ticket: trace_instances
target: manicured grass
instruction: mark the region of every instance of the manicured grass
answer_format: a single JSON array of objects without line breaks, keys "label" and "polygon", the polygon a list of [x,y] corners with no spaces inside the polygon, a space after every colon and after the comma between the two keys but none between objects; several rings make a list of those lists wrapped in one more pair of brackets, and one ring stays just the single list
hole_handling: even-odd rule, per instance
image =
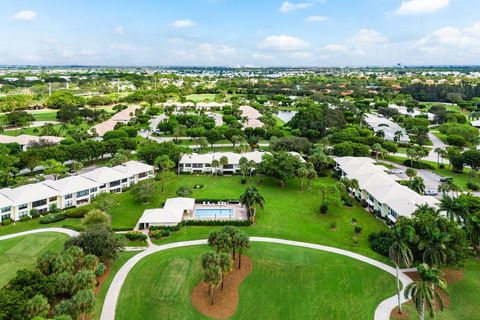
[{"label": "manicured grass", "polygon": [[31,113],[34,115],[35,121],[58,121],[57,117],[56,119],[57,111],[47,111],[49,112],[44,111],[43,112],[39,112]]},{"label": "manicured grass", "polygon": [[[480,301],[480,278],[479,261],[476,259],[470,259],[465,263],[464,272],[464,279],[458,282],[452,284],[448,286],[449,298],[448,308],[442,312],[438,311],[436,315],[436,320],[447,320],[470,319],[478,319],[478,304],[474,301]],[[418,319],[418,315],[411,303],[405,305],[405,309],[409,314],[409,318],[401,318],[412,320]]]},{"label": "manicured grass", "polygon": [[125,233],[117,233],[116,236],[124,242],[124,246],[131,247],[147,247],[148,245],[146,240],[144,241],[135,241],[127,239]]},{"label": "manicured grass", "polygon": [[114,260],[110,267],[110,272],[101,286],[98,292],[96,297],[95,304],[93,312],[93,319],[99,320],[101,312],[106,295],[109,287],[114,277],[120,268],[131,258],[141,251],[130,251],[128,252],[121,252],[115,261]]},{"label": "manicured grass", "polygon": [[[371,319],[379,302],[395,293],[395,278],[370,265],[342,256],[310,249],[293,247],[275,244],[253,243],[249,254],[253,260],[253,271],[241,285],[239,306],[236,314],[230,319]],[[200,262],[201,254],[209,250],[206,245],[165,251],[147,257],[138,263],[128,276],[121,292],[115,319],[207,319],[192,306],[190,298],[192,288],[200,282],[202,277]]]},{"label": "manicured grass", "polygon": [[67,218],[65,220],[49,224],[39,224],[40,219],[36,219],[20,222],[22,221],[15,222],[7,226],[0,226],[0,236],[3,235],[11,234],[30,230],[42,228],[63,227],[71,228],[76,229],[81,227],[81,219]]},{"label": "manicured grass", "polygon": [[216,94],[193,94],[185,96],[187,97],[185,98],[190,101],[199,102],[209,101],[214,101],[216,97]]},{"label": "manicured grass", "polygon": [[61,251],[63,247],[63,243],[68,239],[67,235],[51,232],[53,233],[48,233],[34,234],[0,241],[0,287],[3,287],[11,279],[15,276],[17,271],[21,269],[34,267],[36,262],[36,258],[46,251],[51,250]]},{"label": "manicured grass", "polygon": [[[330,206],[329,212],[325,215],[320,214],[321,197],[318,190],[320,185],[326,185],[336,183],[333,178],[320,178],[315,180],[312,191],[300,191],[299,181],[293,180],[289,181],[287,187],[281,188],[276,180],[268,178],[261,178],[262,182],[257,185],[255,177],[250,184],[255,185],[265,198],[265,208],[258,210],[255,226],[243,228],[250,235],[282,238],[333,246],[355,251],[386,262],[386,259],[370,249],[367,238],[369,234],[386,228],[382,222],[376,219],[355,202],[354,207]],[[181,175],[176,177],[175,181],[164,190],[163,194],[157,187],[157,196],[150,204],[144,205],[135,201],[129,192],[117,196],[121,203],[110,211],[114,228],[133,228],[141,215],[146,208],[162,207],[164,201],[168,198],[176,196],[175,192],[179,186],[187,186],[192,187],[197,184],[203,184],[206,188],[199,190],[193,190],[193,197],[199,199],[238,199],[249,184],[241,185],[241,176],[223,176],[214,177],[206,175]],[[206,238],[210,231],[217,228],[211,227],[190,226],[174,233],[168,238],[158,243],[162,243],[201,238]],[[362,227],[362,233],[358,238],[358,247],[353,244],[354,226],[351,222],[353,217],[358,220],[357,226]],[[336,231],[330,229],[330,223],[336,223]]]}]

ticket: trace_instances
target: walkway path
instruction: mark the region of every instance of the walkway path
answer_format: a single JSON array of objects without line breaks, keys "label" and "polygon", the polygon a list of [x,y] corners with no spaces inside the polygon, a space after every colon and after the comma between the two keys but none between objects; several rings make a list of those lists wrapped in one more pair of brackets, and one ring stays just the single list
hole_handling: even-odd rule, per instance
[{"label": "walkway path", "polygon": [[43,228],[41,229],[36,229],[17,233],[8,235],[0,236],[0,241],[13,238],[32,234],[50,232],[56,232],[65,234],[71,237],[78,236],[79,234],[78,232],[70,229],[64,228]]},{"label": "walkway path", "polygon": [[[120,294],[121,290],[126,278],[135,265],[146,256],[165,250],[182,247],[207,244],[207,240],[194,240],[188,241],[172,243],[158,246],[154,245],[148,249],[136,255],[125,263],[115,276],[108,290],[104,303],[100,319],[103,320],[114,320],[116,307]],[[294,246],[315,249],[342,255],[367,263],[375,267],[379,268],[395,277],[395,269],[392,267],[380,262],[362,255],[345,250],[321,245],[274,238],[252,237],[249,239],[253,242],[261,242],[274,243]],[[376,307],[374,320],[389,320],[391,312],[397,305],[397,296],[395,295],[383,301]],[[412,280],[406,276],[402,271],[399,277],[404,289]],[[402,303],[406,301],[403,297],[403,289],[401,295]]]}]

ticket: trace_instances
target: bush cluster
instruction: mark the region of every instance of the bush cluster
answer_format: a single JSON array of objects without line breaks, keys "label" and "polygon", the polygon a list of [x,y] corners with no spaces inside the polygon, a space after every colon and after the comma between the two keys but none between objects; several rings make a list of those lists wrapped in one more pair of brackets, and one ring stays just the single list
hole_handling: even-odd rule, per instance
[{"label": "bush cluster", "polygon": [[82,218],[90,211],[86,208],[75,208],[67,210],[65,212],[66,217],[71,218]]},{"label": "bush cluster", "polygon": [[40,224],[48,224],[64,220],[65,218],[66,220],[66,216],[64,212],[60,212],[58,213],[50,214],[42,217],[40,220]]},{"label": "bush cluster", "polygon": [[147,239],[147,235],[139,231],[130,231],[125,234],[125,235],[128,240],[135,241],[146,241]]}]

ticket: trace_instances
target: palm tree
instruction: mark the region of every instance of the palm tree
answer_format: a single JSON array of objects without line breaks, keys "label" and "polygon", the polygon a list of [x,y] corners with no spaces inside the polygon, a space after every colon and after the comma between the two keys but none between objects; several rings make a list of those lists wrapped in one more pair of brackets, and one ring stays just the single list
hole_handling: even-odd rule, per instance
[{"label": "palm tree", "polygon": [[307,167],[305,165],[301,165],[297,170],[297,175],[300,179],[301,181],[301,189],[303,192],[304,188],[304,181],[308,176],[308,172],[309,174]]},{"label": "palm tree", "polygon": [[372,151],[375,155],[376,161],[378,161],[379,155],[381,155],[385,154],[385,150],[380,143],[375,143],[372,147]]},{"label": "palm tree", "polygon": [[407,168],[405,172],[405,173],[409,178],[411,182],[412,178],[416,177],[417,176],[417,172],[416,170],[411,168]]},{"label": "palm tree", "polygon": [[434,150],[434,151],[437,155],[437,166],[440,166],[440,157],[442,158],[442,162],[443,162],[443,158],[446,156],[447,152],[443,148],[437,147]]},{"label": "palm tree", "polygon": [[85,319],[85,315],[86,315],[90,314],[93,309],[95,301],[95,298],[92,290],[82,290],[73,296],[73,302],[76,309],[77,310],[82,314],[82,319]]},{"label": "palm tree", "polygon": [[246,206],[248,217],[254,218],[255,214],[255,205],[259,205],[262,209],[264,206],[265,200],[257,188],[253,186],[251,186],[246,188],[244,193],[240,196],[240,202],[241,204]]},{"label": "palm tree", "polygon": [[251,180],[252,174],[256,171],[257,165],[257,163],[255,161],[251,160],[248,162],[249,172],[249,180]]},{"label": "palm tree", "polygon": [[222,167],[222,174],[224,169],[224,168],[227,164],[228,166],[228,158],[226,156],[222,156],[219,160],[219,162]]},{"label": "palm tree", "polygon": [[242,156],[239,161],[240,172],[242,173],[242,179],[245,179],[245,175],[248,173],[249,169],[248,159]]},{"label": "palm tree", "polygon": [[40,294],[37,294],[29,300],[27,301],[26,308],[31,319],[32,318],[42,318],[47,316],[50,309],[50,305],[47,298]]},{"label": "palm tree", "polygon": [[308,174],[307,177],[309,186],[309,190],[313,189],[312,188],[312,181],[317,177],[317,173],[315,169],[313,164],[309,162],[307,165]]},{"label": "palm tree", "polygon": [[416,176],[411,180],[409,185],[412,190],[422,195],[424,194],[425,190],[425,186],[424,181],[422,177]]},{"label": "palm tree", "polygon": [[441,271],[426,264],[422,264],[417,267],[417,270],[420,276],[420,280],[409,284],[405,289],[404,295],[406,299],[412,299],[416,309],[420,316],[420,320],[424,320],[426,308],[432,318],[435,316],[435,301],[443,312],[444,303],[439,291],[446,293],[446,289],[447,285],[445,280],[443,279],[443,275]]},{"label": "palm tree", "polygon": [[468,214],[468,208],[457,198],[451,197],[445,193],[440,201],[439,210],[445,212],[447,216],[450,220],[460,222],[465,221],[466,217]]},{"label": "palm tree", "polygon": [[401,130],[399,130],[395,132],[394,135],[394,142],[396,142],[400,141],[400,140],[404,135],[403,131]]},{"label": "palm tree", "polygon": [[219,166],[220,168],[220,162],[218,160],[214,159],[213,161],[212,159],[211,166],[213,170],[213,172],[216,177],[217,174],[217,170]]},{"label": "palm tree", "polygon": [[224,279],[226,274],[232,270],[232,260],[229,254],[225,252],[221,253],[220,252],[218,259],[218,264],[221,270],[222,274],[221,288],[223,291],[224,285]]},{"label": "palm tree", "polygon": [[236,235],[239,231],[231,226],[224,226],[222,230],[222,232],[228,235],[229,236],[229,240],[231,244],[230,246],[232,250],[232,259],[235,260],[235,251],[237,247],[236,239]]},{"label": "palm tree", "polygon": [[213,305],[214,301],[213,297],[214,295],[214,289],[217,288],[221,284],[222,280],[222,274],[220,266],[216,265],[211,265],[206,268],[204,268],[204,276],[203,278],[206,284],[208,285],[209,291],[208,291],[211,298],[211,305]]},{"label": "palm tree", "polygon": [[444,233],[437,229],[432,230],[429,228],[427,228],[427,239],[420,241],[418,248],[423,251],[422,255],[422,259],[424,263],[428,263],[434,266],[441,266],[445,264],[447,259],[448,245],[450,238],[450,234]]},{"label": "palm tree", "polygon": [[238,232],[235,237],[236,237],[236,242],[238,249],[238,258],[239,256],[238,263],[238,269],[242,268],[241,267],[241,258],[243,253],[250,248],[250,244],[249,237],[243,232]]},{"label": "palm tree", "polygon": [[411,250],[409,246],[409,243],[413,242],[415,238],[415,231],[413,227],[407,224],[397,224],[392,228],[392,243],[389,249],[389,257],[394,263],[396,267],[397,289],[398,305],[399,309],[399,313],[402,313],[402,309],[400,297],[399,266],[402,264],[409,268],[413,260],[413,255]]}]

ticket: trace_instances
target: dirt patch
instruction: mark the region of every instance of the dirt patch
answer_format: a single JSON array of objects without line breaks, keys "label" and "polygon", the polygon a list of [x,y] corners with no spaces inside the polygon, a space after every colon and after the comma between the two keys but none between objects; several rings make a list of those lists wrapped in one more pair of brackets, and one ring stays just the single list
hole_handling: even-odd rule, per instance
[{"label": "dirt patch", "polygon": [[111,271],[111,265],[112,265],[111,261],[107,261],[105,264],[105,272],[99,277],[97,277],[97,284],[95,288],[94,289],[94,294],[97,295],[102,285],[109,275]]},{"label": "dirt patch", "polygon": [[[464,274],[463,270],[443,269],[442,270],[444,273],[444,277],[448,285],[450,285],[460,281],[464,279]],[[398,311],[398,307],[391,311],[391,318],[397,320],[403,320],[409,318],[408,312],[404,310],[401,315]],[[406,275],[414,281],[419,281],[419,275],[416,271],[414,272],[405,272],[405,276]],[[448,308],[449,301],[449,297],[445,293],[441,292],[441,295],[444,302],[444,308]],[[409,304],[412,305],[414,304],[410,301],[403,305]]]},{"label": "dirt patch", "polygon": [[208,287],[203,281],[193,288],[191,297],[192,303],[198,311],[207,316],[212,318],[221,319],[230,317],[234,315],[238,306],[239,300],[239,289],[240,285],[251,272],[253,268],[253,266],[251,258],[247,256],[242,256],[242,265],[241,269],[238,269],[238,260],[234,261],[234,267],[232,271],[225,276],[223,291],[220,287],[214,290],[214,304],[211,306],[211,299],[208,293]]}]

